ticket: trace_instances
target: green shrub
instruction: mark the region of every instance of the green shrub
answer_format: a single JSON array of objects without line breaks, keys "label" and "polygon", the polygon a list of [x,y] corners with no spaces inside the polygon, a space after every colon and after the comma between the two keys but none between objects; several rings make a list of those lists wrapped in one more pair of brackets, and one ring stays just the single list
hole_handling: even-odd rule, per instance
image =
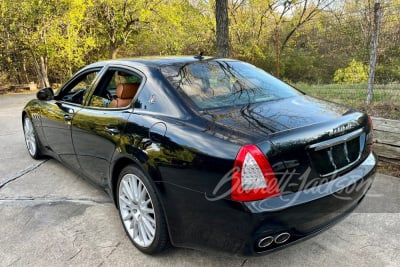
[{"label": "green shrub", "polygon": [[349,66],[345,68],[341,68],[335,71],[333,79],[334,82],[339,84],[348,83],[362,83],[367,81],[368,79],[368,69],[370,69],[361,62],[353,60],[349,63]]}]

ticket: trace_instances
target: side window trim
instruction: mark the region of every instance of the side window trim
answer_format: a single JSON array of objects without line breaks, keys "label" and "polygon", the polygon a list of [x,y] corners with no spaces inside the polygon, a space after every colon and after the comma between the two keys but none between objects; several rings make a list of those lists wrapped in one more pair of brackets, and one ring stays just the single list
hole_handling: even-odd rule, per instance
[{"label": "side window trim", "polygon": [[86,107],[90,103],[88,103],[91,98],[92,95],[95,91],[98,86],[104,75],[108,70],[109,69],[109,65],[107,64],[108,65],[104,65],[99,71],[97,76],[91,85],[88,92],[85,97],[83,101],[82,106]]}]

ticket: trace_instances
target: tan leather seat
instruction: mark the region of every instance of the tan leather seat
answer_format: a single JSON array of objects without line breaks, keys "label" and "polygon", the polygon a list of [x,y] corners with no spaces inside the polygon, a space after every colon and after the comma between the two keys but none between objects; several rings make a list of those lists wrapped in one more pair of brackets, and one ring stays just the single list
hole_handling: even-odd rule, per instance
[{"label": "tan leather seat", "polygon": [[190,97],[196,97],[201,95],[203,85],[201,79],[198,79],[193,77],[189,80],[187,80],[181,85],[181,89]]},{"label": "tan leather seat", "polygon": [[117,107],[126,107],[130,105],[132,101],[138,90],[140,84],[136,83],[120,83],[122,84],[118,84],[116,91],[116,99],[112,100],[108,106],[112,108]]},{"label": "tan leather seat", "polygon": [[216,96],[221,96],[228,95],[230,93],[230,89],[228,87],[224,86],[217,86],[219,87],[214,87],[213,90],[213,95]]}]

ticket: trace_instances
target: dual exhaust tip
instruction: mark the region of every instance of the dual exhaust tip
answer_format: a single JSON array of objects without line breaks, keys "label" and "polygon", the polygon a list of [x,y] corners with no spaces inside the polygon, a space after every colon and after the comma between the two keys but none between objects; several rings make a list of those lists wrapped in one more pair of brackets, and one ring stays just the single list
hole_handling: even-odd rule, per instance
[{"label": "dual exhaust tip", "polygon": [[272,236],[268,236],[260,239],[257,245],[258,245],[259,248],[265,248],[269,246],[274,243],[279,245],[284,243],[288,241],[291,235],[289,233],[285,232],[283,232],[274,237]]}]

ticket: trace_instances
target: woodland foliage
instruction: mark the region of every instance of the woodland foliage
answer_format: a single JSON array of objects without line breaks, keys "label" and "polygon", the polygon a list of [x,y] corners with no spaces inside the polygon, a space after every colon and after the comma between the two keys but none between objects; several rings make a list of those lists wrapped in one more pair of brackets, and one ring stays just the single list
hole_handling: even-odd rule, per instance
[{"label": "woodland foliage", "polygon": [[[62,83],[81,67],[94,61],[125,57],[156,55],[197,55],[201,50],[205,55],[216,56],[216,44],[215,1],[207,0],[19,0],[17,5],[13,0],[0,1],[0,85],[6,83],[27,83],[31,81],[38,82],[44,85],[52,83]],[[335,82],[365,82],[365,66],[368,66],[372,31],[374,0],[343,0],[339,1],[325,0],[228,0],[230,57],[247,61],[291,82],[328,83]],[[375,81],[381,83],[400,81],[400,0],[382,0],[383,17],[379,35],[378,66]],[[354,77],[352,69],[357,69]]]}]

